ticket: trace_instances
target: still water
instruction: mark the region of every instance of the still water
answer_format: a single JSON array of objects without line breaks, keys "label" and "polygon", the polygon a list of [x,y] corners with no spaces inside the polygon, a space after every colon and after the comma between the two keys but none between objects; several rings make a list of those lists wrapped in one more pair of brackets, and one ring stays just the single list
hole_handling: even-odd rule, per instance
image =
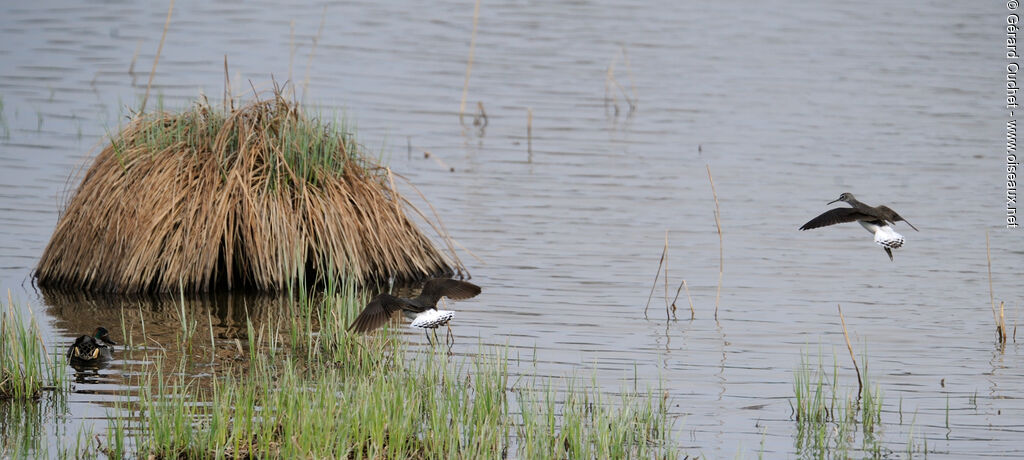
[{"label": "still water", "polygon": [[[985,237],[991,233],[993,289],[1015,327],[1024,301],[1020,287],[1024,234],[1004,228],[1004,4],[981,7],[964,2],[835,2],[820,4],[781,0],[764,2],[482,2],[466,112],[486,111],[486,127],[458,117],[473,26],[473,2],[352,2],[348,3],[177,1],[148,102],[179,109],[201,94],[222,97],[226,55],[233,94],[270,89],[272,79],[295,82],[298,97],[327,116],[344,116],[356,123],[359,140],[428,196],[457,242],[473,252],[461,254],[484,294],[458,304],[457,347],[467,354],[483,343],[508,344],[536,357],[542,375],[594,374],[612,391],[636,373],[645,383],[663,382],[676,406],[678,438],[689,454],[712,457],[793,456],[792,377],[802,351],[840,357],[841,378],[853,382],[836,306],[841,303],[854,348],[870,356],[871,374],[885,394],[886,437],[898,452],[912,429],[934,457],[1024,457],[1024,350],[1016,343],[997,349],[989,297]],[[30,287],[29,274],[46,244],[77,171],[143,96],[167,12],[165,2],[41,2],[0,4],[0,286],[33,307],[51,347],[60,349],[99,318],[120,322],[122,306],[145,319],[152,337],[175,330],[177,317],[157,304],[43,296]],[[888,204],[922,230],[896,225],[908,240],[892,263],[856,223],[801,233],[796,229],[846,190],[873,205]],[[128,359],[77,383],[70,400],[72,427],[101,431]],[[696,307],[693,321],[683,294],[679,320],[664,320],[664,286],[657,287],[648,320],[643,313],[668,231],[670,294],[685,277]],[[229,350],[240,322],[233,299],[200,310]],[[711,167],[720,204],[725,256],[717,322],[714,317],[719,268],[719,242],[706,166]],[[897,401],[908,421],[898,425]]]}]

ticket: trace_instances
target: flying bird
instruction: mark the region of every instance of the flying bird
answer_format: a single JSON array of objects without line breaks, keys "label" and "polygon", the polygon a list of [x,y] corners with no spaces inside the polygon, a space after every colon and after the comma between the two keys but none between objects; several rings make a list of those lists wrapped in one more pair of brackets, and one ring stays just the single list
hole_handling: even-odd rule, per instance
[{"label": "flying bird", "polygon": [[412,320],[411,326],[425,329],[434,329],[447,324],[454,316],[454,311],[436,309],[437,302],[444,296],[454,300],[462,300],[477,296],[481,291],[480,286],[464,281],[446,278],[435,278],[427,281],[419,295],[414,298],[403,298],[384,293],[374,296],[349,327],[350,331],[364,333],[379,328],[400,312],[406,317]]},{"label": "flying bird", "polygon": [[805,223],[799,230],[807,230],[836,224],[856,221],[873,234],[875,243],[881,245],[891,260],[893,260],[892,249],[900,248],[904,243],[904,237],[893,229],[891,225],[898,221],[906,222],[913,230],[918,231],[912,224],[889,207],[882,205],[873,207],[859,201],[850,193],[842,193],[839,198],[828,203],[831,204],[840,201],[848,203],[850,208],[837,208],[827,211]]}]

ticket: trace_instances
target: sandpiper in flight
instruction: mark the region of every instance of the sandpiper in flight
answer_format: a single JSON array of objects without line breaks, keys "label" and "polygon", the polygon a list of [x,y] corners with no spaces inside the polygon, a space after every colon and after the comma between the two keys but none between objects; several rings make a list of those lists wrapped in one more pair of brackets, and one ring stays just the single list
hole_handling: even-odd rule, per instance
[{"label": "sandpiper in flight", "polygon": [[349,331],[362,332],[369,332],[387,323],[399,311],[412,320],[411,326],[426,329],[435,329],[448,323],[454,316],[454,311],[436,309],[436,304],[443,296],[455,300],[473,298],[481,292],[481,288],[469,282],[445,278],[434,278],[426,282],[419,296],[412,298],[403,298],[384,293],[378,295],[372,299],[349,327]]},{"label": "sandpiper in flight", "polygon": [[874,241],[883,247],[891,260],[893,260],[892,249],[900,248],[904,242],[904,237],[895,231],[890,225],[898,221],[903,221],[916,231],[919,230],[890,208],[883,205],[872,207],[859,201],[850,193],[842,193],[839,198],[827,204],[831,204],[840,201],[848,203],[851,208],[836,208],[825,212],[803,225],[799,230],[807,230],[835,224],[856,221],[874,235]]}]

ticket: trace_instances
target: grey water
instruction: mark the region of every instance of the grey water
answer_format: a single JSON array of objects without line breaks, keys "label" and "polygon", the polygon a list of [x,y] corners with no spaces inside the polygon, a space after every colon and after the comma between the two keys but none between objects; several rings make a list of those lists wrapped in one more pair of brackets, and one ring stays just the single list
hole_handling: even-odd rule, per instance
[{"label": "grey water", "polygon": [[[838,359],[842,380],[855,383],[836,307],[842,305],[853,348],[870,358],[870,375],[884,392],[886,435],[896,452],[908,437],[928,440],[929,457],[1024,457],[1024,351],[1014,339],[1002,350],[995,342],[986,253],[986,232],[991,240],[993,290],[1015,332],[1024,299],[1021,288],[1022,230],[1005,229],[1005,5],[958,2],[588,2],[512,1],[481,2],[463,123],[459,113],[473,28],[473,2],[277,2],[177,1],[147,104],[182,109],[201,94],[222,98],[226,55],[232,95],[267,92],[275,81],[293,83],[297,97],[326,116],[344,117],[355,125],[360,142],[417,186],[438,210],[484,293],[457,305],[457,349],[472,353],[480,342],[509,345],[536,359],[538,371],[551,376],[593,375],[612,392],[631,378],[664,387],[672,399],[681,443],[688,453],[711,457],[796,456],[791,408],[794,371],[803,352]],[[41,1],[0,3],[0,286],[33,310],[50,346],[58,351],[97,320],[119,321],[123,310],[145,318],[156,337],[177,325],[170,307],[94,299],[61,299],[36,293],[29,278],[80,171],[144,96],[167,12],[165,3]],[[842,192],[895,209],[922,231],[896,225],[907,241],[892,263],[859,225],[848,224],[805,232],[796,230]],[[128,361],[76,382],[69,403],[72,428],[102,431]],[[236,299],[196,315],[217,323],[218,340],[233,341],[240,320]],[[665,304],[685,278],[694,303],[695,320],[683,293],[675,319],[666,320]],[[706,168],[712,171],[722,224],[722,283],[715,320],[720,261],[714,202]],[[644,314],[667,234],[669,287],[660,281]]]}]

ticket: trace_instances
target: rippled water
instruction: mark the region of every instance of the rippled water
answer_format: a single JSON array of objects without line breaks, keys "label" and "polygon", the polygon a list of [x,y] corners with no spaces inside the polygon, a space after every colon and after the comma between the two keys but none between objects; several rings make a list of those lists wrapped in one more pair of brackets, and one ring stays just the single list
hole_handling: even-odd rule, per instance
[{"label": "rippled water", "polygon": [[[1024,456],[1024,355],[1016,343],[997,349],[989,301],[984,235],[990,231],[994,290],[1015,326],[1021,307],[1022,233],[1004,229],[1002,76],[1004,4],[835,2],[822,6],[789,1],[745,2],[483,2],[466,105],[484,105],[487,127],[460,126],[458,112],[473,21],[473,3],[355,2],[328,5],[314,52],[323,4],[291,2],[179,2],[175,9],[148,103],[181,108],[202,92],[218,99],[223,91],[225,54],[235,95],[271,87],[271,78],[296,81],[299,96],[326,114],[344,114],[357,122],[360,140],[418,186],[438,209],[454,238],[476,255],[462,254],[485,294],[458,304],[458,347],[473,352],[477,338],[536,352],[542,374],[567,375],[596,369],[601,383],[613,389],[635,373],[648,382],[662,381],[677,406],[679,437],[689,452],[715,458],[752,455],[793,456],[794,423],[790,418],[793,375],[802,351],[839,356],[844,380],[851,381],[836,305],[841,303],[855,348],[869,355],[872,375],[885,393],[887,423],[897,420],[896,401],[936,457]],[[62,347],[97,315],[120,319],[119,302],[52,299],[35,293],[26,280],[51,234],[72,173],[87,163],[91,150],[142,98],[166,14],[164,4],[49,2],[0,4],[0,216],[0,283],[35,306],[51,346]],[[845,190],[872,204],[889,204],[922,231],[896,226],[908,239],[892,263],[855,223],[803,233],[796,230]],[[648,320],[643,313],[668,230],[670,295],[685,277],[695,302],[696,320],[664,321],[664,286],[658,285]],[[126,363],[118,363],[101,379],[76,384],[71,417],[102,421]],[[714,173],[724,235],[724,276],[717,322],[713,319],[719,266],[719,241],[705,165]],[[207,310],[229,349],[234,323],[223,302]],[[155,331],[174,328],[176,317],[154,306],[137,309]],[[910,423],[887,428],[898,450]],[[624,95],[636,95],[636,110],[630,114]],[[619,87],[607,88],[610,64]]]}]

